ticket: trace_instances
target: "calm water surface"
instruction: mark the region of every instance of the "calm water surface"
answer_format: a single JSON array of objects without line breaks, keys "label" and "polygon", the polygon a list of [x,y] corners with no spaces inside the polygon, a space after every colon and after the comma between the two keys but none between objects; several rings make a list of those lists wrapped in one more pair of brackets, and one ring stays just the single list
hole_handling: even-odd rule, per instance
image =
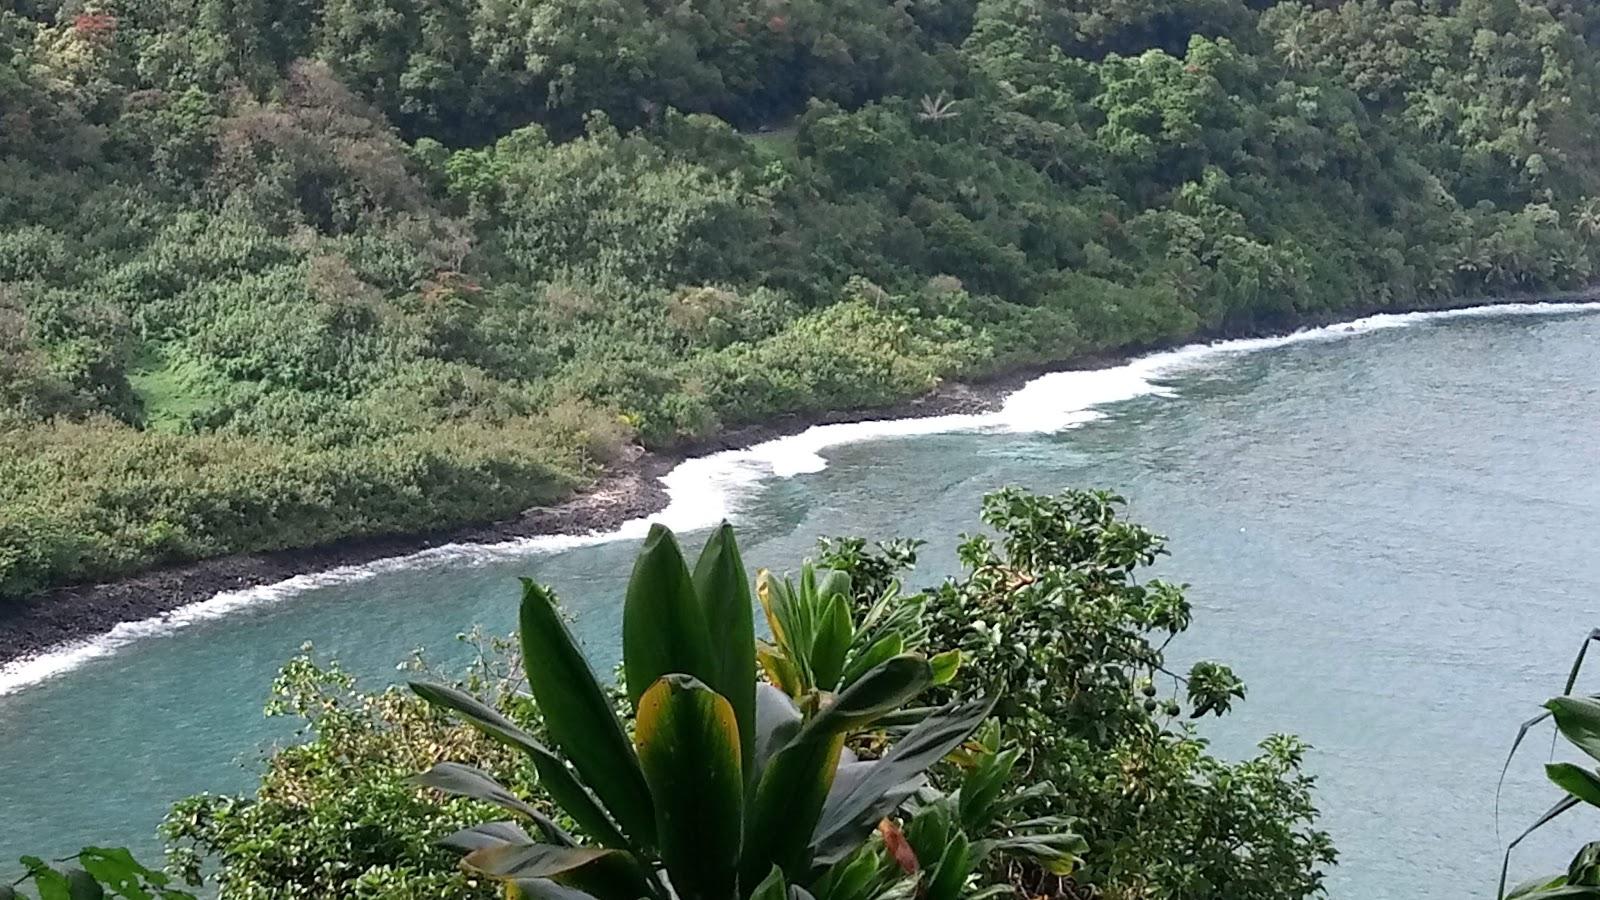
[{"label": "calm water surface", "polygon": [[[1173,650],[1177,657],[1227,660],[1250,686],[1247,703],[1209,731],[1221,753],[1241,757],[1266,733],[1294,730],[1310,741],[1324,819],[1342,853],[1329,887],[1335,899],[1490,897],[1500,852],[1492,810],[1494,784],[1516,724],[1557,688],[1582,635],[1600,623],[1600,365],[1600,316],[1573,315],[1441,321],[1229,357],[1163,379],[1170,392],[1105,406],[1106,418],[1056,434],[946,434],[835,447],[825,471],[767,482],[735,504],[749,562],[779,569],[796,565],[819,534],[928,536],[918,583],[950,573],[957,532],[973,529],[980,495],[1001,485],[1110,487],[1129,497],[1135,515],[1172,538],[1162,575],[1191,582],[1197,625]],[[126,843],[154,853],[152,830],[166,804],[190,792],[248,790],[263,754],[289,727],[258,714],[273,672],[308,639],[374,684],[396,677],[394,664],[418,645],[455,654],[453,636],[475,621],[504,632],[512,629],[516,577],[527,574],[558,587],[595,662],[608,667],[618,654],[619,597],[634,547],[620,543],[476,564],[460,561],[317,590],[141,643],[0,700],[0,861],[25,853],[66,853],[86,843]],[[1501,829],[1510,833],[1549,803],[1536,751],[1513,767]],[[1525,869],[1554,868],[1600,818],[1578,821],[1518,857]]]}]

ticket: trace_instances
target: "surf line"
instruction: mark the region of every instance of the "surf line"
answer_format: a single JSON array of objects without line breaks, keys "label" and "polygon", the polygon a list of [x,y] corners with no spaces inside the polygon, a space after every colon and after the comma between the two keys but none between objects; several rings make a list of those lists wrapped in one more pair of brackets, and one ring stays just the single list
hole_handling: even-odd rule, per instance
[{"label": "surf line", "polygon": [[738,502],[766,481],[821,471],[827,466],[824,450],[854,443],[962,432],[1048,433],[1071,429],[1104,416],[1103,407],[1144,396],[1172,396],[1175,391],[1159,382],[1162,377],[1212,365],[1241,355],[1304,343],[1334,341],[1385,330],[1449,320],[1600,312],[1600,302],[1544,302],[1485,305],[1435,311],[1375,315],[1277,336],[1193,344],[1148,354],[1108,368],[1058,371],[1036,377],[1012,393],[992,412],[878,420],[822,425],[740,449],[720,451],[683,461],[661,478],[669,502],[655,514],[631,520],[610,531],[576,535],[539,535],[486,544],[452,543],[366,563],[298,575],[274,583],[230,591],[146,619],[119,624],[104,634],[68,643],[0,665],[0,696],[49,680],[137,642],[168,635],[189,625],[221,618],[240,610],[278,602],[322,588],[359,582],[390,573],[455,565],[475,565],[644,537],[651,523],[661,523],[681,532],[700,530],[737,515]]}]

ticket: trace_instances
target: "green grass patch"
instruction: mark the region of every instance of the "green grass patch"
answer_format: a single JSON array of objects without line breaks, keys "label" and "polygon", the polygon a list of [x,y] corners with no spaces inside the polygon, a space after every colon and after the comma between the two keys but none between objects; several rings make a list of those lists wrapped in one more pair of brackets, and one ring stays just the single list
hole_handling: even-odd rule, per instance
[{"label": "green grass patch", "polygon": [[128,373],[128,380],[143,405],[145,426],[155,431],[178,432],[197,413],[209,408],[217,400],[219,378],[202,364],[170,354],[159,348],[151,348]]}]

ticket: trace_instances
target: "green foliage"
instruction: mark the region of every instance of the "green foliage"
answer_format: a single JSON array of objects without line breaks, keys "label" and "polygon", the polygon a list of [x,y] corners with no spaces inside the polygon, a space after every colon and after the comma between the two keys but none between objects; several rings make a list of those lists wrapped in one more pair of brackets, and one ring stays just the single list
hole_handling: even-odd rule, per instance
[{"label": "green foliage", "polygon": [[1086,845],[1081,837],[1067,829],[1073,822],[1058,815],[1022,819],[1021,808],[1055,792],[1053,785],[1041,781],[1021,790],[1014,789],[1018,749],[1001,749],[998,727],[992,722],[957,757],[952,791],[925,787],[907,803],[903,826],[888,819],[880,822],[875,839],[831,868],[815,887],[817,900],[880,900],[912,894],[934,900],[1009,894],[1016,883],[985,885],[984,871],[1001,868],[1001,858],[1010,867],[1030,867],[1061,877],[1073,872]]},{"label": "green foliage", "polygon": [[[203,877],[226,897],[385,897],[454,900],[494,897],[496,892],[453,866],[453,854],[435,842],[481,820],[477,803],[444,797],[415,783],[413,775],[444,754],[525,791],[531,782],[518,756],[474,730],[449,720],[410,692],[397,687],[375,692],[358,690],[352,677],[336,665],[319,664],[308,651],[285,666],[273,684],[267,715],[292,717],[299,722],[297,741],[271,754],[257,790],[250,796],[195,795],[176,804],[162,825],[171,868],[197,886]],[[478,659],[457,686],[494,697],[522,726],[537,732],[541,726],[529,705],[515,696],[520,681],[513,644],[474,637]],[[423,670],[422,661],[414,656],[407,668]],[[545,800],[534,800],[534,807],[550,808]]]},{"label": "green foliage", "polygon": [[73,864],[62,868],[57,868],[36,857],[22,857],[21,862],[26,874],[14,884],[0,883],[0,900],[26,899],[29,895],[18,893],[17,888],[31,882],[40,900],[98,900],[109,897],[119,897],[128,900],[195,900],[194,895],[174,888],[170,876],[141,865],[126,849],[87,847],[72,857],[56,861]]},{"label": "green foliage", "polygon": [[1107,897],[1274,898],[1317,896],[1334,854],[1327,834],[1316,830],[1311,778],[1300,771],[1306,745],[1291,736],[1269,736],[1256,757],[1232,764],[1208,754],[1205,742],[1182,716],[1222,715],[1244,694],[1244,686],[1223,664],[1201,661],[1182,677],[1167,669],[1164,649],[1191,623],[1192,611],[1180,585],[1137,576],[1164,551],[1160,536],[1120,516],[1121,499],[1106,493],[1073,490],[1051,498],[1008,489],[985,498],[982,521],[997,534],[970,537],[959,550],[967,574],[927,593],[925,611],[933,646],[960,646],[965,660],[958,690],[980,690],[998,697],[997,720],[1029,760],[1030,780],[1047,780],[1060,790],[1023,808],[1042,816],[1070,810],[1087,842],[1083,867],[1072,876],[1072,890],[1094,890]]},{"label": "green foliage", "polygon": [[[656,526],[639,554],[624,606],[623,639],[627,710],[633,714],[633,741],[605,692],[595,680],[547,591],[525,581],[520,637],[529,688],[555,752],[467,693],[437,684],[412,683],[416,693],[529,756],[541,785],[571,819],[584,843],[479,773],[445,762],[424,775],[422,783],[508,808],[539,826],[542,840],[534,840],[513,820],[474,826],[445,841],[465,852],[466,869],[509,884],[522,895],[611,898],[741,898],[813,883],[823,868],[850,856],[921,783],[924,772],[965,741],[990,710],[986,701],[959,703],[928,713],[876,760],[865,762],[843,754],[851,737],[880,730],[877,723],[925,690],[935,677],[928,659],[898,653],[873,666],[837,693],[812,689],[797,703],[771,686],[756,683],[749,589],[730,527],[723,525],[707,543],[692,574],[671,532]],[[836,604],[848,595],[828,590],[819,595]]]},{"label": "green foliage", "polygon": [[[883,662],[909,651],[923,651],[928,639],[920,595],[902,596],[898,583],[891,580],[874,596],[852,586],[851,577],[841,569],[820,573],[809,560],[802,567],[799,582],[776,578],[764,569],[757,577],[757,595],[765,613],[772,642],[758,642],[757,657],[769,680],[802,705],[814,704],[818,696],[845,691]],[[929,661],[934,686],[945,684],[955,677],[960,663],[960,652],[950,650],[933,655]],[[839,541],[833,555],[851,554],[853,558],[840,560],[847,564],[862,562],[858,545]],[[867,587],[878,572],[866,571]],[[857,604],[856,597],[867,597],[866,604]]]},{"label": "green foliage", "polygon": [[[1600,842],[1588,843],[1575,855],[1566,872],[1557,876],[1532,878],[1507,890],[1507,881],[1512,853],[1521,842],[1553,820],[1574,809],[1585,807],[1600,807],[1600,770],[1568,762],[1550,762],[1545,765],[1546,775],[1564,793],[1547,811],[1508,844],[1500,875],[1497,897],[1501,900],[1538,900],[1569,897],[1600,897]],[[1553,720],[1558,733],[1570,747],[1595,760],[1600,760],[1600,698],[1573,694],[1590,643],[1600,640],[1600,631],[1593,631],[1585,640],[1573,663],[1563,694],[1547,701],[1544,712],[1523,724],[1512,745],[1502,777],[1531,728],[1547,720]]]},{"label": "green foliage", "polygon": [[[195,557],[443,527],[515,513],[579,487],[634,440],[663,447],[776,416],[893,404],[956,378],[1214,334],[1288,327],[1333,315],[1438,305],[1467,296],[1559,290],[1587,284],[1600,251],[1599,20],[1568,0],[1282,2],[934,0],[899,6],[858,0],[698,0],[663,11],[638,0],[292,0],[125,0],[69,4],[39,0],[0,13],[0,454],[42,457],[0,465],[0,598]],[[74,457],[137,460],[151,493]],[[290,499],[273,508],[251,485]]]}]

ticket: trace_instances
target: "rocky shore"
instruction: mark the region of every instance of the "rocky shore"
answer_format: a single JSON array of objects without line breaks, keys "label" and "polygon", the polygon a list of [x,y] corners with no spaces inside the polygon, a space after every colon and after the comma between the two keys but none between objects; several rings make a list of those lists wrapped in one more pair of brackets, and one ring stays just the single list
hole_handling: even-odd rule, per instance
[{"label": "rocky shore", "polygon": [[[273,583],[298,575],[400,556],[448,543],[491,543],[536,535],[600,533],[660,510],[668,499],[659,478],[684,459],[728,449],[737,449],[800,432],[813,425],[990,411],[1019,386],[1044,372],[1108,367],[1120,364],[1154,347],[1075,357],[1061,362],[1021,366],[988,378],[944,385],[925,396],[886,406],[835,412],[790,414],[759,425],[733,429],[713,439],[682,445],[668,452],[651,452],[638,448],[577,495],[560,504],[529,509],[513,519],[433,532],[352,539],[316,547],[232,555],[156,569],[112,582],[64,587],[0,608],[0,666],[109,631],[118,624],[152,618],[224,592]],[[1434,311],[1477,305],[1592,301],[1600,298],[1600,287],[1566,293],[1496,299],[1472,298],[1417,311]],[[1194,341],[1285,334],[1283,328],[1195,336]],[[1342,318],[1306,316],[1298,328],[1328,325]]]}]

